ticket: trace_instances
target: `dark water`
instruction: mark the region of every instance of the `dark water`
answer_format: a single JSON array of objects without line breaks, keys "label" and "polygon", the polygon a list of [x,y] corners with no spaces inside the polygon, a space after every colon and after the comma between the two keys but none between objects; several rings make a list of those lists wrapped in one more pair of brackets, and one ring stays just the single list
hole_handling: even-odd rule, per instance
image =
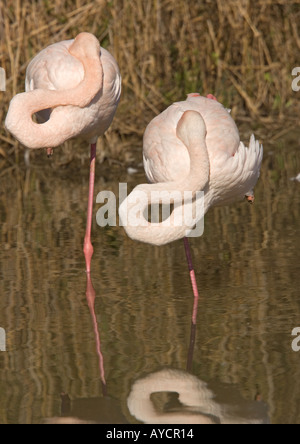
[{"label": "dark water", "polygon": [[[229,207],[210,210],[206,217],[204,237],[190,241],[200,294],[196,329],[191,329],[193,299],[182,241],[158,248],[132,242],[119,227],[100,228],[95,223],[93,227],[94,252],[91,281],[87,281],[82,246],[84,236],[88,170],[70,172],[68,168],[51,168],[47,164],[25,170],[13,169],[0,173],[0,326],[6,331],[6,351],[0,351],[0,424],[33,424],[58,421],[61,416],[106,423],[171,422],[212,420],[244,422],[300,423],[300,353],[292,350],[292,330],[300,325],[300,182],[289,180],[300,172],[299,139],[295,138],[266,147],[261,176],[256,191],[256,200],[253,206],[245,202]],[[118,194],[118,182],[129,182],[129,188],[144,180],[143,175],[128,176],[120,169],[104,175],[98,168],[95,191],[111,190]]]}]

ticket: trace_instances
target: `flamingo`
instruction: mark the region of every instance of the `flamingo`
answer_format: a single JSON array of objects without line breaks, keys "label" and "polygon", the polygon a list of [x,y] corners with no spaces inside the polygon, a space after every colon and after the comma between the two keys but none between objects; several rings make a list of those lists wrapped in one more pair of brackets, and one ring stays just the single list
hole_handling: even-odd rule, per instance
[{"label": "flamingo", "polygon": [[[20,143],[31,149],[47,148],[47,156],[53,155],[53,149],[69,139],[80,136],[90,141],[90,171],[88,204],[86,230],[84,241],[84,251],[87,273],[90,273],[93,248],[91,241],[91,233],[95,172],[96,146],[97,138],[105,133],[112,121],[119,102],[121,90],[121,77],[117,63],[111,54],[100,46],[98,39],[92,34],[82,31],[74,40],[67,40],[52,44],[38,53],[28,65],[26,72],[25,88],[26,92],[18,94],[11,100],[5,123],[6,127]],[[34,122],[32,117],[35,113],[39,123]]]},{"label": "flamingo", "polygon": [[[185,371],[172,368],[162,368],[162,369],[149,374],[136,380],[133,384],[127,399],[127,404],[130,414],[144,423],[149,424],[250,424],[264,424],[269,422],[267,411],[267,406],[263,403],[253,401],[243,405],[249,406],[249,412],[246,417],[236,415],[238,404],[231,412],[229,407],[214,400],[215,394],[208,388],[206,383],[195,376]],[[153,402],[152,394],[162,392],[177,393],[179,402],[171,408],[158,409]]]},{"label": "flamingo", "polygon": [[[144,132],[143,143],[144,168],[149,184],[139,184],[120,205],[119,212],[122,225],[131,239],[159,246],[183,238],[194,296],[195,306],[199,296],[188,238],[194,227],[185,223],[177,224],[175,216],[185,211],[184,205],[195,208],[198,190],[204,192],[203,217],[210,207],[229,204],[245,197],[251,204],[254,200],[253,189],[259,177],[263,153],[263,146],[251,135],[248,148],[241,142],[237,127],[228,110],[211,94],[204,98],[197,93],[190,93],[185,101],[174,103],[151,121]],[[156,223],[146,220],[144,213],[149,204],[170,204],[170,195],[161,192],[173,193],[175,189],[179,194],[174,199],[174,210],[165,221]],[[141,201],[141,193],[148,198],[142,200],[134,224],[129,221],[130,212],[136,209],[136,201]],[[193,199],[189,202],[184,202],[183,196],[185,191],[191,191]],[[193,322],[195,324],[196,311],[194,311]]]}]

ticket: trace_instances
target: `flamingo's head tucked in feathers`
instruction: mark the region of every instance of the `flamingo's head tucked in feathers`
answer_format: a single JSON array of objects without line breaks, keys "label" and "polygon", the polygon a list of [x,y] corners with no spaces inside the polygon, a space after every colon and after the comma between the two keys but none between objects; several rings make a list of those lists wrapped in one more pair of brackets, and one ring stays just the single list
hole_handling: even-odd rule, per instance
[{"label": "flamingo's head tucked in feathers", "polygon": [[[151,121],[144,132],[143,143],[144,166],[146,175],[150,184],[142,184],[135,188],[129,196],[121,204],[119,214],[129,236],[133,239],[156,245],[162,245],[188,235],[190,227],[173,224],[173,216],[166,220],[171,225],[146,222],[142,215],[137,225],[131,227],[126,224],[126,218],[138,198],[138,194],[142,192],[150,199],[152,192],[167,192],[176,190],[179,197],[173,200],[177,211],[182,213],[187,206],[183,201],[182,197],[186,191],[192,192],[194,197],[199,190],[204,194],[204,214],[212,206],[226,205],[242,199],[247,195],[247,200],[253,202],[254,198],[252,191],[258,179],[263,153],[262,146],[251,136],[248,148],[241,142],[238,129],[229,111],[210,93],[206,98],[197,93],[190,93],[185,101],[174,103]],[[193,200],[192,205],[196,206]]]}]

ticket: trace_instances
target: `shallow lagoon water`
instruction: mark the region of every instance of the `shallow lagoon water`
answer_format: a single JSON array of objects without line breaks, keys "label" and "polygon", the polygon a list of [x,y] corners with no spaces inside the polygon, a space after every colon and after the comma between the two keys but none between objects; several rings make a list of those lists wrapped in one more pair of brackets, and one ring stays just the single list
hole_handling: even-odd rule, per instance
[{"label": "shallow lagoon water", "polygon": [[[279,141],[276,145],[266,146],[261,176],[257,186],[255,204],[251,206],[245,201],[232,206],[210,210],[205,219],[204,236],[190,240],[200,295],[196,327],[191,327],[193,299],[182,241],[159,248],[132,242],[120,227],[99,228],[95,221],[92,232],[94,248],[91,282],[87,281],[82,247],[85,225],[88,184],[88,171],[51,168],[47,163],[27,169],[15,169],[2,172],[0,178],[0,327],[6,331],[6,351],[0,351],[0,424],[34,424],[63,421],[62,416],[109,424],[147,422],[146,414],[143,420],[130,412],[128,398],[139,379],[159,376],[162,372],[199,385],[206,383],[221,411],[250,422],[300,423],[300,353],[292,350],[292,330],[300,325],[300,182],[289,180],[300,172],[299,137],[293,137],[293,141]],[[156,414],[164,422],[176,414],[190,415],[189,394],[182,406],[175,391],[167,393],[162,389],[150,398]],[[118,194],[118,182],[129,182],[128,189],[145,180],[142,172],[128,176],[120,170],[105,174],[98,165],[95,191],[110,190]]]}]

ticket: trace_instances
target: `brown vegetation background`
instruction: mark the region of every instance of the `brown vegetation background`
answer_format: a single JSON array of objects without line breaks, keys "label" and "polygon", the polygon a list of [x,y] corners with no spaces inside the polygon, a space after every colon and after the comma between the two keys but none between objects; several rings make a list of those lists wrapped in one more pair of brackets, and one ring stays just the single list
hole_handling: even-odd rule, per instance
[{"label": "brown vegetation background", "polygon": [[[74,38],[80,31],[89,31],[98,37],[102,45],[114,55],[119,64],[123,80],[123,90],[118,112],[111,128],[100,142],[99,160],[108,159],[115,162],[130,163],[140,155],[141,138],[146,126],[153,117],[175,101],[184,100],[187,93],[198,91],[203,94],[214,93],[232,112],[238,123],[246,122],[264,139],[271,135],[287,132],[294,127],[299,115],[299,101],[296,93],[292,91],[292,69],[299,65],[300,33],[300,0],[192,0],[120,0],[106,1],[74,0],[58,1],[0,0],[0,64],[7,72],[7,92],[1,92],[0,119],[0,169],[10,162],[21,162],[23,158],[17,142],[5,130],[3,125],[9,102],[13,95],[24,90],[24,82],[26,67],[31,58],[47,45],[61,40]],[[58,157],[67,163],[75,158],[83,161],[89,154],[85,146],[68,142]],[[39,151],[35,156],[44,154]]]}]

